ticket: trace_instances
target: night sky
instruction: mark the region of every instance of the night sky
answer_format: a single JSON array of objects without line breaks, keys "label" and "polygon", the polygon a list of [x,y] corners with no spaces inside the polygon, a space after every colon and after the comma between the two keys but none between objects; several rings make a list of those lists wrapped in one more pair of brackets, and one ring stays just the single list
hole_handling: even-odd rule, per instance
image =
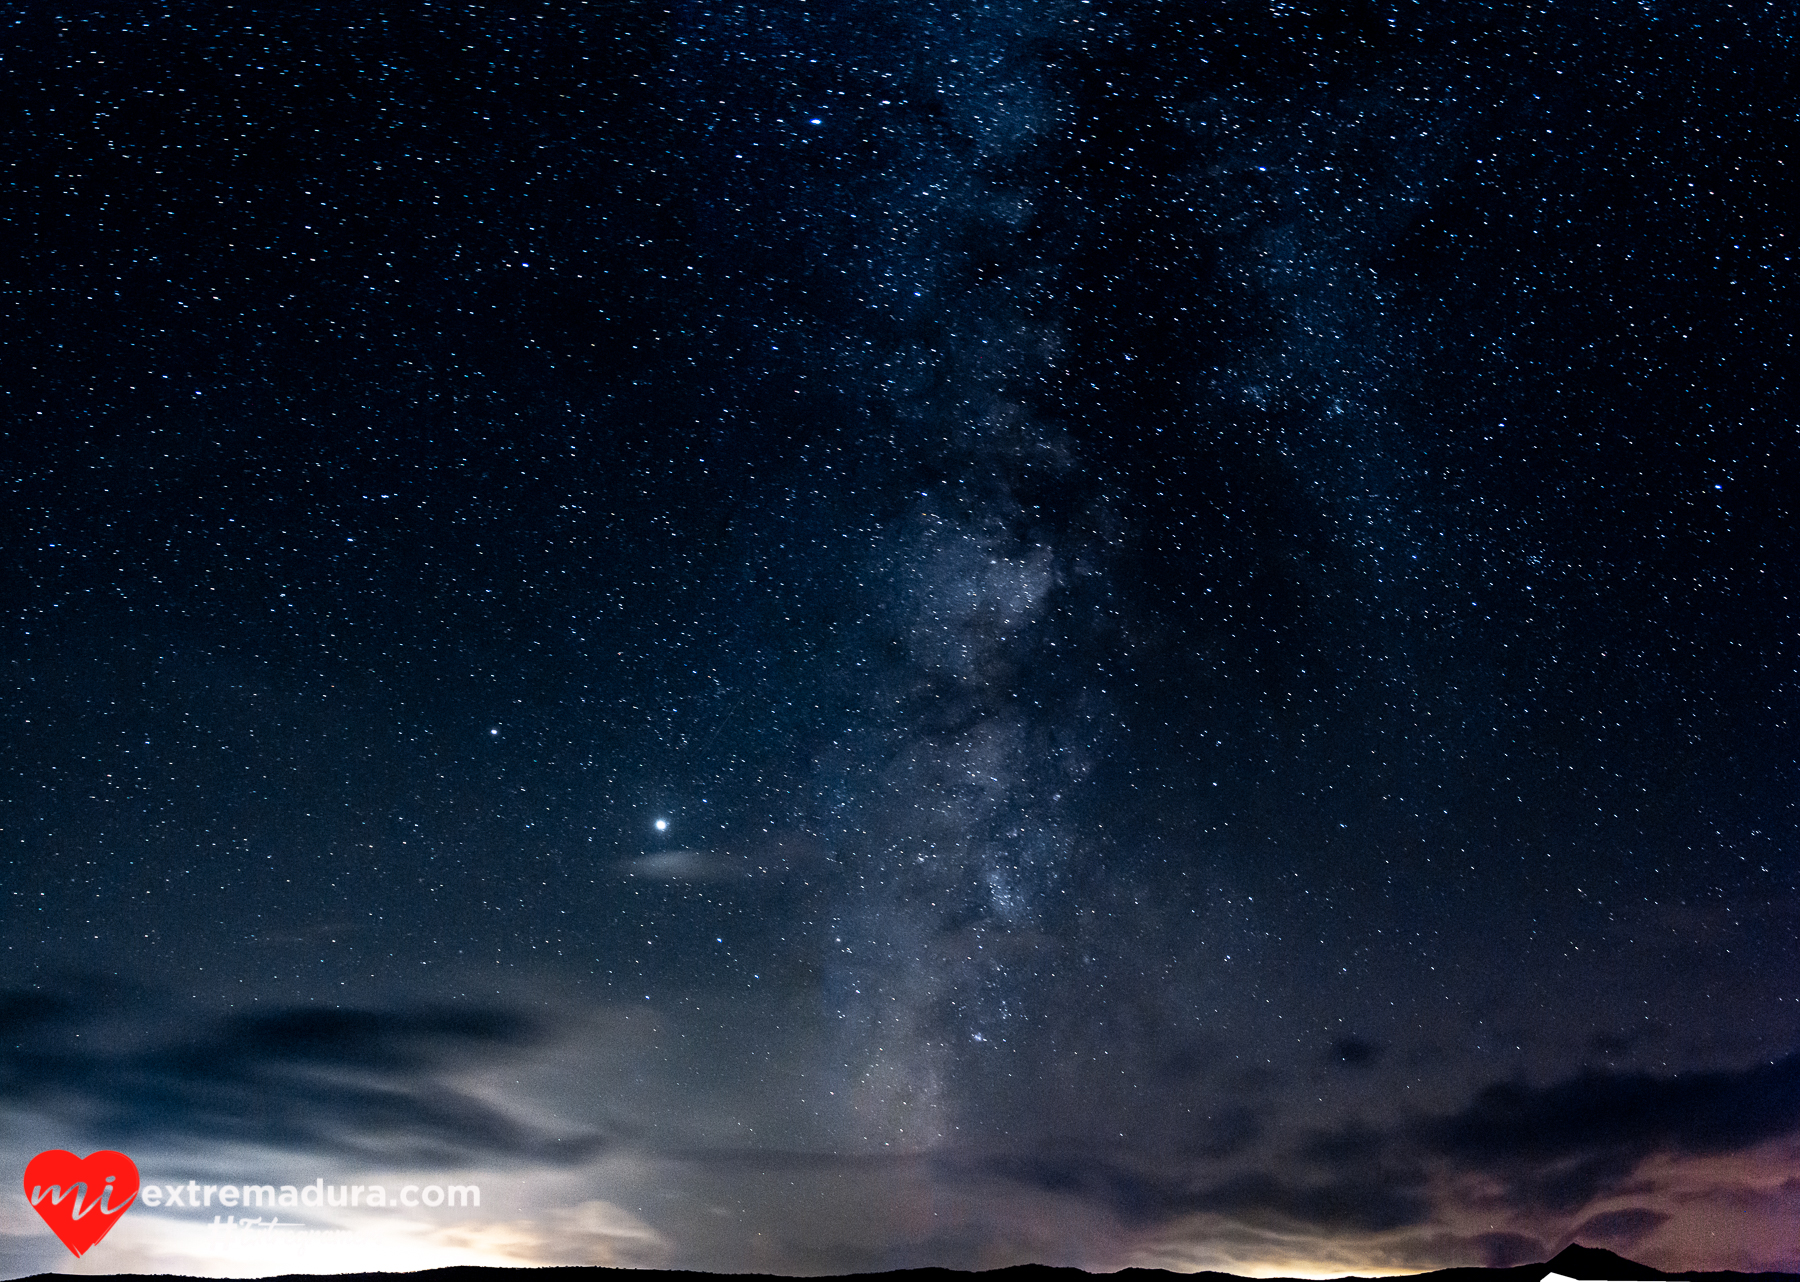
[{"label": "night sky", "polygon": [[15,1194],[0,1212],[0,1271],[211,1272],[585,1262],[799,1273],[1035,1263],[1323,1274],[1539,1261],[1574,1239],[1664,1268],[1800,1269],[1800,877],[1794,324],[1795,9],[1782,3],[1030,0],[55,5],[0,4],[0,1101],[10,1182],[40,1148],[125,1150],[152,1183],[479,1183],[480,1211],[315,1211],[291,1237],[211,1229],[215,1212],[141,1206],[77,1262]]}]

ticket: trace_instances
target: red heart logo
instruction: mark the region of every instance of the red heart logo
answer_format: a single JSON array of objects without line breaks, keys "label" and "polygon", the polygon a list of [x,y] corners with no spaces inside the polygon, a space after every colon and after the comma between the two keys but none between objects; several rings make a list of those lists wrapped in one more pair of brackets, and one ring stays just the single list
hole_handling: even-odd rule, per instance
[{"label": "red heart logo", "polygon": [[46,1150],[33,1157],[24,1171],[23,1184],[27,1199],[52,1230],[78,1258],[100,1241],[137,1196],[140,1179],[135,1163],[122,1152],[101,1150],[83,1159],[66,1150]]}]

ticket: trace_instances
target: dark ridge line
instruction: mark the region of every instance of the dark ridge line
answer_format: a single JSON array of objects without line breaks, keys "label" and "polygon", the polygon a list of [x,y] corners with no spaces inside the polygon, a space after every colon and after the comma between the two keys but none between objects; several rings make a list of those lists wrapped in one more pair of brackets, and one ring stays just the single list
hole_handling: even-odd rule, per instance
[{"label": "dark ridge line", "polygon": [[[1071,1282],[1096,1276],[1123,1279],[1195,1279],[1205,1282],[1249,1282],[1241,1275],[1212,1271],[1189,1273],[1134,1267],[1096,1275],[1074,1267],[1054,1267],[1024,1264],[989,1270],[966,1270],[932,1267],[837,1275],[821,1274],[737,1273],[588,1266],[450,1266],[414,1271],[320,1274],[289,1274],[258,1278],[255,1282],[391,1282],[395,1279],[415,1279],[419,1282],[524,1282],[527,1273],[544,1282],[649,1282],[654,1279],[714,1282],[729,1278],[805,1278],[812,1282],[878,1278],[886,1282],[946,1282],[978,1275],[994,1282]],[[1549,1261],[1496,1268],[1456,1267],[1406,1276],[1438,1282],[1539,1282],[1551,1272],[1583,1282],[1800,1282],[1800,1274],[1775,1272],[1697,1271],[1661,1272],[1604,1249],[1570,1245]],[[183,1275],[116,1274],[83,1276],[82,1282],[220,1282]],[[15,1282],[64,1282],[72,1275],[42,1272]],[[1274,1278],[1258,1282],[1316,1282],[1310,1279]]]}]

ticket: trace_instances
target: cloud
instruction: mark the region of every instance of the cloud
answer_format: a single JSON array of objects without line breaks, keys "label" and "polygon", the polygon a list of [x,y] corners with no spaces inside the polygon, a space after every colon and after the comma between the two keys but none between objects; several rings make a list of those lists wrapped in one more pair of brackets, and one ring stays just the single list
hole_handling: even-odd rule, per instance
[{"label": "cloud", "polygon": [[1417,1170],[1385,1169],[1367,1173],[1352,1171],[1322,1180],[1305,1180],[1260,1173],[1239,1177],[1206,1191],[1194,1207],[1249,1218],[1273,1217],[1321,1227],[1376,1232],[1422,1223],[1429,1217],[1430,1203],[1425,1193],[1423,1173]]},{"label": "cloud", "polygon": [[[1300,1243],[1362,1242],[1373,1260],[1414,1267],[1475,1263],[1496,1267],[1547,1258],[1547,1245],[1577,1241],[1623,1249],[1684,1240],[1679,1197],[1708,1180],[1697,1168],[1722,1161],[1761,1161],[1751,1151],[1800,1130],[1799,1056],[1741,1071],[1657,1076],[1587,1072],[1540,1087],[1500,1082],[1471,1093],[1464,1105],[1446,1113],[1304,1131],[1287,1128],[1273,1108],[1245,1108],[1232,1115],[1247,1143],[1210,1148],[1172,1141],[1166,1156],[1132,1158],[1103,1147],[1060,1142],[981,1159],[978,1173],[1003,1179],[1026,1192],[1079,1201],[1107,1213],[1128,1231],[1191,1264],[1214,1259],[1203,1251],[1188,1258],[1184,1226],[1201,1225],[1209,1235],[1224,1225]],[[1652,1205],[1620,1205],[1623,1194]]]},{"label": "cloud", "polygon": [[1551,1252],[1536,1238],[1516,1232],[1496,1231],[1478,1235],[1468,1241],[1467,1245],[1476,1253],[1481,1265],[1488,1268],[1506,1268],[1521,1264],[1541,1262],[1549,1258]]},{"label": "cloud", "polygon": [[670,1242],[639,1217],[608,1201],[588,1200],[573,1207],[556,1209],[543,1219],[492,1221],[441,1228],[431,1235],[435,1243],[514,1264],[598,1266],[612,1268],[667,1268],[671,1249]]},{"label": "cloud", "polygon": [[517,1012],[490,1008],[326,1009],[308,1006],[175,1027],[157,1039],[133,1041],[110,1026],[134,994],[101,989],[97,994],[0,992],[0,1100],[62,1118],[119,1144],[190,1137],[213,1142],[245,1141],[389,1162],[452,1163],[500,1157],[561,1164],[586,1160],[607,1143],[592,1132],[560,1136],[534,1127],[449,1084],[449,1076],[481,1063],[509,1057],[543,1040],[545,1030]]},{"label": "cloud", "polygon": [[1208,1180],[1191,1171],[1131,1167],[1093,1154],[1072,1153],[1060,1155],[1013,1155],[986,1160],[983,1171],[1045,1192],[1076,1196],[1087,1202],[1102,1204],[1125,1224],[1142,1226],[1206,1212],[1255,1223],[1283,1222],[1375,1233],[1421,1222],[1430,1214],[1422,1169],[1357,1161],[1317,1179],[1300,1170],[1254,1170]]},{"label": "cloud", "polygon": [[659,852],[623,861],[618,867],[622,875],[657,880],[707,882],[724,882],[744,879],[752,875],[752,869],[745,863],[727,854],[689,849],[678,849]]},{"label": "cloud", "polygon": [[1659,1078],[1646,1074],[1589,1073],[1536,1090],[1508,1082],[1487,1087],[1468,1108],[1434,1128],[1438,1146],[1446,1152],[1478,1158],[1547,1157],[1607,1147],[1671,1147],[1694,1153],[1727,1152],[1800,1130],[1800,1054],[1736,1073],[1710,1072]]},{"label": "cloud", "polygon": [[1505,1180],[1514,1203],[1573,1211],[1619,1185],[1653,1152],[1704,1156],[1739,1151],[1800,1130],[1800,1054],[1782,1060],[1736,1072],[1704,1072],[1667,1077],[1589,1072],[1538,1089],[1515,1083],[1497,1083],[1482,1090],[1464,1110],[1420,1125],[1416,1134],[1426,1148],[1463,1167],[1484,1171]]},{"label": "cloud", "polygon": [[829,865],[829,853],[823,842],[808,833],[788,830],[751,839],[731,849],[680,848],[657,851],[621,861],[613,867],[620,876],[653,880],[720,883],[757,880],[772,881],[806,875],[820,875]]},{"label": "cloud", "polygon": [[[786,1114],[753,1114],[767,1093],[735,1077],[707,1076],[716,1049],[697,1049],[685,1091],[668,1096],[605,1085],[639,1081],[636,1055],[665,1056],[702,1026],[633,1006],[631,1024],[586,1024],[510,1006],[297,1007],[194,1021],[125,987],[85,991],[0,991],[0,1103],[49,1122],[72,1139],[85,1132],[123,1149],[249,1145],[372,1165],[485,1167],[496,1191],[531,1163],[554,1197],[495,1196],[483,1220],[444,1230],[443,1250],[558,1263],[731,1262],[753,1248],[797,1268],[833,1272],[833,1259],[867,1266],[1033,1259],[1102,1265],[1142,1257],[1207,1267],[1286,1260],[1348,1269],[1520,1263],[1570,1240],[1674,1258],[1702,1218],[1732,1213],[1746,1224],[1792,1225],[1800,1198],[1768,1176],[1776,1140],[1800,1130],[1800,1056],[1741,1071],[1658,1076],[1590,1071],[1542,1086],[1503,1082],[1472,1091],[1438,1114],[1399,1113],[1319,1130],[1287,1112],[1289,1097],[1227,1077],[1205,1088],[1206,1118],[1167,1103],[1153,1150],[1114,1142],[1099,1128],[1027,1140],[1014,1131],[1004,1151],[945,1136],[906,1156],[836,1150],[832,1125],[800,1134]],[[835,1198],[832,1234],[821,1246],[813,1195]],[[1194,1099],[1198,1069],[1183,1058],[1169,1091]],[[1773,1237],[1744,1248],[1752,1261],[1784,1259]],[[1761,1200],[1732,1211],[1716,1189],[1750,1189]],[[1362,1082],[1316,1060],[1320,1081]],[[654,1150],[655,1173],[625,1167]],[[558,1112],[587,1123],[537,1121]],[[595,1119],[629,1114],[631,1128]]]},{"label": "cloud", "polygon": [[1604,1212],[1587,1218],[1569,1235],[1573,1241],[1591,1245],[1597,1242],[1614,1243],[1627,1247],[1645,1237],[1670,1219],[1670,1214],[1641,1207],[1633,1207]]}]

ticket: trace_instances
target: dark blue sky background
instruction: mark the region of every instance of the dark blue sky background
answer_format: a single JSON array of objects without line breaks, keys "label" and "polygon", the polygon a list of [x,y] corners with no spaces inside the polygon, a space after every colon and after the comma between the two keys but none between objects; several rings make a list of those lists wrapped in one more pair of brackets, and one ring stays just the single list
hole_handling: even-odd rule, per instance
[{"label": "dark blue sky background", "polygon": [[[384,1260],[589,1260],[797,1272],[1020,1262],[1325,1271],[1543,1259],[1575,1236],[1665,1267],[1797,1268],[1794,543],[1791,15],[1775,4],[1166,5],[1162,4],[196,6],[0,7],[7,25],[0,662],[1,1076],[23,1147],[123,1148],[174,1177],[264,1163],[468,1166],[539,1200],[502,1211],[518,1249],[402,1234]],[[145,1267],[243,1272],[147,1214],[120,1250]],[[55,1260],[9,1219],[15,1274]]]}]

